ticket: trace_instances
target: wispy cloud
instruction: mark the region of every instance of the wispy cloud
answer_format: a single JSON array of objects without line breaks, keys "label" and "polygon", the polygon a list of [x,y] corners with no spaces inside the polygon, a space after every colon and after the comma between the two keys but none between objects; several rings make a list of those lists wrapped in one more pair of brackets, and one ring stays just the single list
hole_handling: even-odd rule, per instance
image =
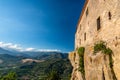
[{"label": "wispy cloud", "polygon": [[47,52],[55,52],[53,51],[57,52],[61,52],[61,50],[55,49],[38,49],[30,47],[31,48],[25,48],[21,47],[21,45],[20,44],[6,43],[1,41],[0,43],[0,47],[13,50],[20,51],[34,51]]},{"label": "wispy cloud", "polygon": [[25,51],[36,51],[36,49],[34,48],[26,48]]},{"label": "wispy cloud", "polygon": [[55,52],[53,51],[57,52],[61,52],[61,50],[55,49],[39,49],[36,51],[47,52]]},{"label": "wispy cloud", "polygon": [[5,48],[14,49],[15,50],[22,51],[22,47],[19,46],[21,45],[10,43],[8,43],[0,42],[0,47]]}]

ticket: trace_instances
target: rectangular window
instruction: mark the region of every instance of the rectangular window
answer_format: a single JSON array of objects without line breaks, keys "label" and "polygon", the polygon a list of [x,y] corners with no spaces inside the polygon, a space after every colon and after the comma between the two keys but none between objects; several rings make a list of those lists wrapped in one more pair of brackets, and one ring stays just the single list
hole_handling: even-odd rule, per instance
[{"label": "rectangular window", "polygon": [[86,17],[88,14],[88,7],[86,11]]},{"label": "rectangular window", "polygon": [[81,29],[81,24],[80,26],[80,31]]},{"label": "rectangular window", "polygon": [[86,40],[86,33],[84,33],[84,40]]},{"label": "rectangular window", "polygon": [[98,17],[97,22],[97,29],[98,31],[101,27],[101,23],[100,25],[101,21],[100,23],[100,17]]},{"label": "rectangular window", "polygon": [[81,38],[79,43],[80,43],[81,46]]},{"label": "rectangular window", "polygon": [[111,15],[112,17],[111,12],[108,13],[109,19],[110,21],[111,19]]}]

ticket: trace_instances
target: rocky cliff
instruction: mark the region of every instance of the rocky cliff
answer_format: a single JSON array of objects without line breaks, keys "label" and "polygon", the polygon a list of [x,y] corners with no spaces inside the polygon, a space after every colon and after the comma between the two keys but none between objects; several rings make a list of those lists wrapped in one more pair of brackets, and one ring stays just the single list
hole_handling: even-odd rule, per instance
[{"label": "rocky cliff", "polygon": [[113,58],[111,58],[115,56],[114,55],[112,51],[112,50],[107,47],[103,52],[102,49],[99,50],[95,53],[94,53],[96,46],[87,46],[85,47],[83,62],[84,60],[83,64],[84,66],[83,65],[84,69],[83,67],[84,71],[84,72],[85,73],[81,72],[80,68],[81,70],[81,63],[79,49],[75,50],[77,51],[72,52],[69,54],[69,58],[73,67],[73,70],[71,80],[119,80],[120,77],[117,75],[115,74],[118,73],[119,75],[119,70],[115,72],[114,68],[115,69],[114,65],[115,66],[119,64],[114,63]]}]

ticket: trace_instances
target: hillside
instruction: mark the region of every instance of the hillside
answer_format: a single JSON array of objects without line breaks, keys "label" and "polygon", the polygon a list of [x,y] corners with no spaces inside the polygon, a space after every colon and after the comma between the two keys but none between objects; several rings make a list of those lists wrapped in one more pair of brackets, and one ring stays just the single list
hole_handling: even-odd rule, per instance
[{"label": "hillside", "polygon": [[[4,50],[4,53],[0,54],[0,72],[1,76],[3,76],[12,71],[12,72],[16,72],[17,76],[18,74],[18,79],[21,80],[25,80],[27,77],[29,80],[33,79],[34,80],[44,79],[47,75],[49,73],[52,71],[56,71],[60,76],[62,80],[68,80],[70,73],[71,75],[72,67],[69,60],[68,59],[68,54],[64,53],[56,52],[29,52],[31,53],[27,52],[23,52],[22,54],[25,54],[25,56],[24,55],[19,56],[17,55],[12,54],[13,52],[7,50],[1,49]],[[9,52],[7,55],[6,52]],[[26,57],[26,56],[27,55],[29,56]],[[19,53],[20,55],[20,52]]]}]

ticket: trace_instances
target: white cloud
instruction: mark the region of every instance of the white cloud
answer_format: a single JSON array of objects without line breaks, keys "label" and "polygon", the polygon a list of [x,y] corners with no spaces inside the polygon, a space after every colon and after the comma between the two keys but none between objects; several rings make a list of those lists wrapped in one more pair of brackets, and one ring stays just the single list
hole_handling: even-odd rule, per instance
[{"label": "white cloud", "polygon": [[34,51],[47,52],[61,52],[61,50],[55,49],[38,49],[30,47],[31,48],[24,48],[19,45],[20,44],[7,43],[1,41],[0,43],[0,47],[4,48],[9,49],[20,51]]},{"label": "white cloud", "polygon": [[38,51],[43,52],[61,52],[61,50],[53,49],[38,49]]},{"label": "white cloud", "polygon": [[35,51],[37,49],[33,48],[26,48],[25,51]]},{"label": "white cloud", "polygon": [[20,51],[22,51],[22,47],[19,46],[21,45],[10,43],[8,43],[0,42],[0,47],[5,48],[12,49]]}]

